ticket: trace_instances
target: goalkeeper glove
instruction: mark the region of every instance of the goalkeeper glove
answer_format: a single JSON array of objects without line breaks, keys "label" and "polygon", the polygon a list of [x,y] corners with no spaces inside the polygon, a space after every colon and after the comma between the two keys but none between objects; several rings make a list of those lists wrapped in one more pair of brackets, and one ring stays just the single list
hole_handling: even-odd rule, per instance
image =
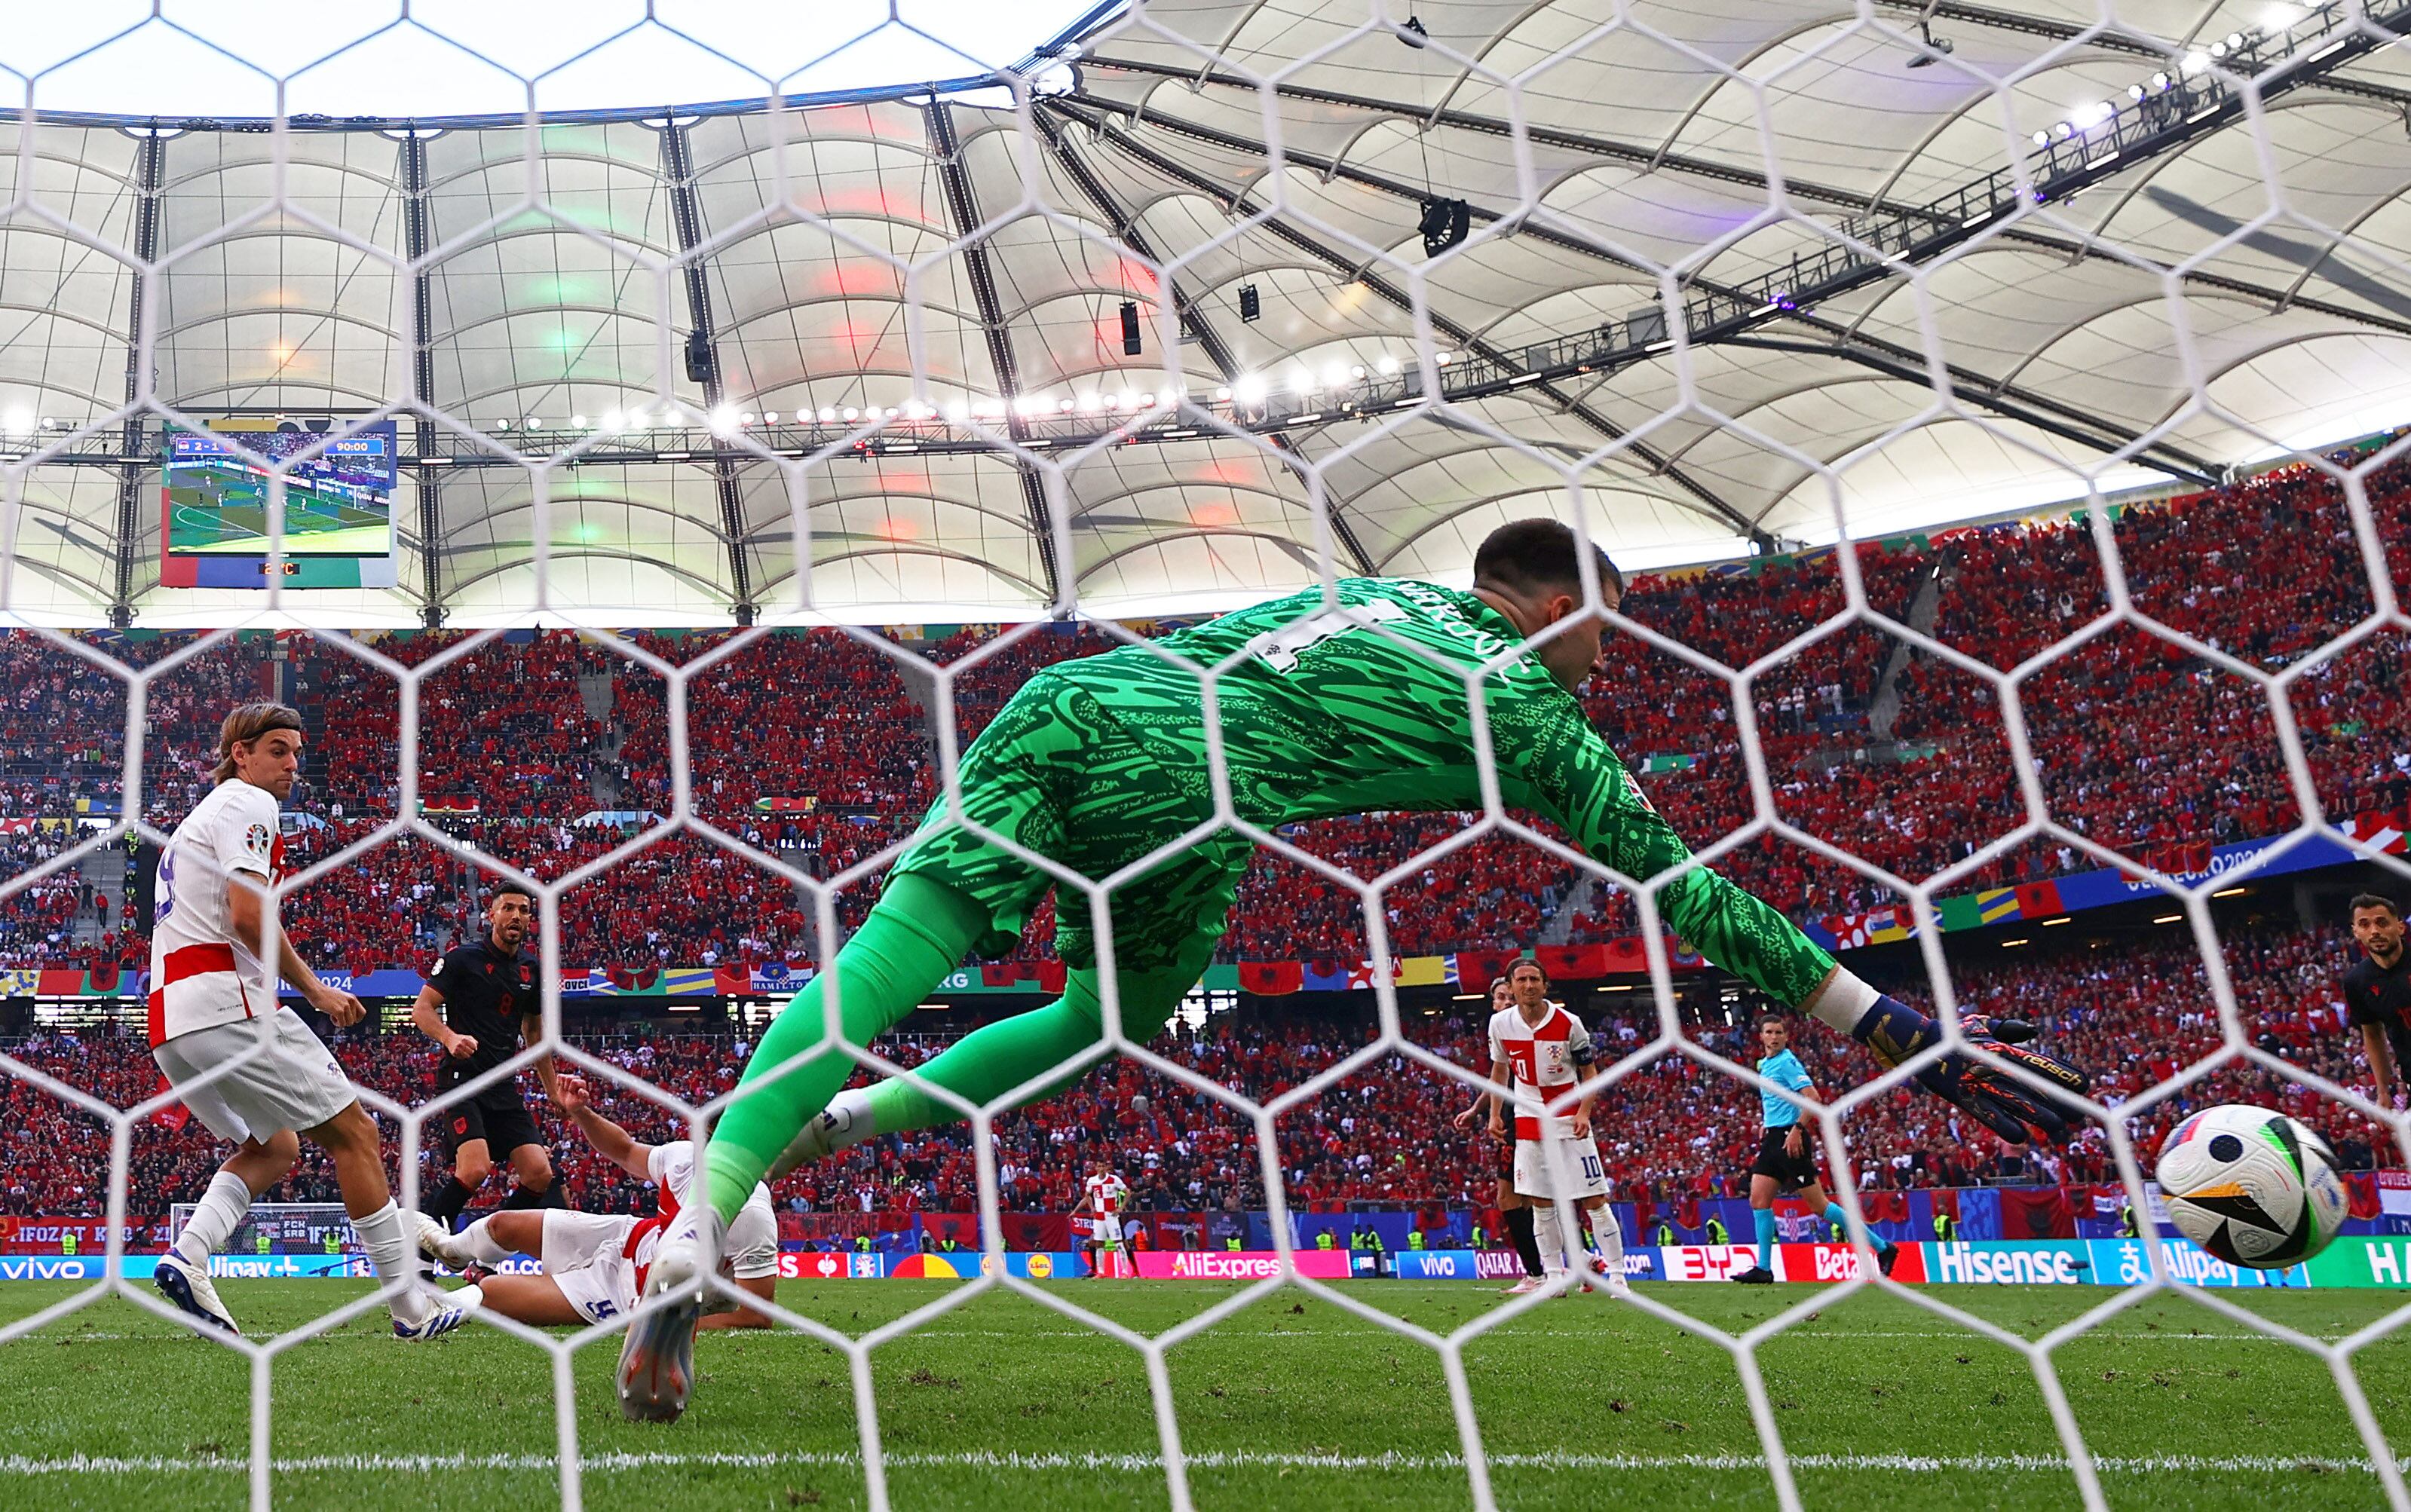
[{"label": "goalkeeper glove", "polygon": [[[2065,1142],[2070,1136],[2070,1124],[2083,1119],[2080,1109],[1993,1066],[1952,1052],[1914,1076],[1918,1084],[1971,1115],[2009,1143]],[[2038,1031],[2024,1021],[1967,1014],[1960,1018],[1964,1040],[2003,1061],[2019,1066],[2076,1097],[2087,1092],[2091,1081],[2084,1071],[2026,1043]],[[1888,1066],[1897,1066],[1942,1039],[1942,1023],[1888,996],[1878,997],[1852,1033]]]}]

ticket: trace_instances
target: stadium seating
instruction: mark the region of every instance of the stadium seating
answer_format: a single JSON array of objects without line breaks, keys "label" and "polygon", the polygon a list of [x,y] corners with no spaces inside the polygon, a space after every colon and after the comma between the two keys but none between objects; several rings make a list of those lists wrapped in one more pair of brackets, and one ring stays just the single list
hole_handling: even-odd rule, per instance
[{"label": "stadium seating", "polygon": [[[1068,1212],[1086,1159],[1103,1154],[1123,1169],[1141,1208],[1227,1210],[1264,1206],[1253,1127],[1203,1092],[1122,1060],[1097,1070],[1063,1096],[997,1121],[1007,1207]],[[2113,1104],[2214,1051],[2220,1040],[2215,1010],[2189,936],[2170,929],[2163,939],[2103,950],[2082,938],[2031,958],[1965,973],[1957,987],[1967,1009],[2036,1017],[2068,1056],[2101,1071],[2103,1099]],[[1484,1208],[1494,1193],[1496,1149],[1447,1127],[1472,1098],[1463,1083],[1419,1062],[1393,1056],[1345,1079],[1280,1120],[1281,1151],[1292,1203],[1305,1212],[1367,1204]],[[1652,1060],[1603,1095],[1598,1118],[1600,1149],[1620,1198],[1668,1200],[1743,1192],[1760,1122],[1755,1089],[1686,1056]],[[2097,1131],[2060,1152],[2024,1157],[1921,1095],[1895,1091],[1859,1111],[1847,1129],[1859,1182],[1871,1190],[2038,1180],[2082,1185],[2116,1181],[2116,1167]],[[2321,986],[2333,966],[2332,943],[2303,931],[2243,930],[2227,943],[2245,1034],[2289,1063],[2344,1084],[2367,1084],[2356,1037],[2344,1033]],[[775,1195],[791,1212],[969,1210],[977,1185],[968,1134],[957,1127],[878,1141],[787,1178]],[[95,1122],[14,1079],[0,1129],[0,1189],[19,1212],[96,1214],[106,1188],[107,1139]],[[1259,1098],[1301,1083],[1369,1039],[1369,1015],[1306,1017],[1273,1011],[1169,1037],[1159,1045],[1176,1063]],[[621,1030],[579,1039],[580,1044],[663,1091],[699,1103],[732,1086],[750,1046],[743,1035]],[[2376,1160],[2363,1125],[2270,1070],[2228,1068],[2144,1112],[2131,1131],[2147,1162],[2164,1130],[2191,1109],[2230,1099],[2281,1105],[2331,1132],[2358,1168]],[[29,1065],[123,1106],[149,1098],[161,1083],[139,1032],[106,1028],[41,1034],[5,1048]],[[147,1212],[198,1190],[224,1150],[201,1127],[153,1121],[139,1127],[132,1144],[134,1209]],[[363,1085],[412,1104],[434,1094],[435,1049],[408,1030],[386,1036],[334,1036],[345,1071]],[[567,1196],[582,1208],[632,1211],[646,1200],[638,1184],[592,1155],[563,1119],[541,1109]],[[1867,1079],[1874,1063],[1847,1040],[1804,1020],[1794,1040],[1816,1083],[1830,1094]],[[1477,1074],[1487,1066],[1481,1013],[1468,1010],[1413,1021],[1416,1041]],[[598,1105],[648,1140],[679,1138],[679,1127],[650,1100],[605,1083]],[[1704,1048],[1743,1062],[1756,1057],[1747,1016],[1732,1025],[1715,1004],[1690,1032]],[[310,1151],[277,1197],[331,1201],[336,1189],[323,1156]],[[1619,1056],[1651,1038],[1655,1020],[1594,1011],[1592,1027]],[[904,1034],[882,1048],[908,1067],[942,1049],[951,1035]],[[1916,999],[1922,982],[1906,978],[1885,985]],[[428,1152],[423,1179],[438,1179],[440,1152]]]},{"label": "stadium seating", "polygon": [[[1782,653],[1751,682],[1749,700],[1776,817],[1903,878],[1934,877],[2027,819],[1990,684],[1848,619],[1834,555],[1635,580],[1624,606],[1629,617],[1729,667]],[[756,634],[639,632],[635,647],[674,664],[719,652],[687,690],[694,814],[806,877],[834,877],[875,858],[912,830],[936,792],[930,685],[865,636],[820,630]],[[549,631],[481,640],[431,675],[419,696],[420,793],[443,833],[550,879],[595,861],[669,812],[668,703],[658,676],[593,640]],[[2028,673],[2022,701],[2051,817],[2091,841],[2141,857],[2283,831],[2298,821],[2262,689],[2158,634],[2122,625]],[[2191,499],[2124,511],[2109,530],[2138,610],[2257,669],[2282,669],[2370,613],[2365,574],[2338,486],[2300,465]],[[281,690],[303,706],[313,740],[287,854],[303,865],[373,834],[396,813],[399,694],[376,667],[321,637],[243,635],[192,650],[192,635],[93,636],[95,647],[139,667],[182,655],[147,695],[146,817],[170,825],[201,792],[216,720],[230,700]],[[2093,524],[2063,518],[1861,548],[1867,604],[1998,666],[2013,666],[2098,616],[2108,602]],[[778,873],[682,841],[633,858],[571,894],[563,916],[564,960],[582,965],[707,965],[792,960],[816,949],[810,899]],[[1703,848],[1758,820],[1729,685],[1632,636],[1615,635],[1585,703],[1679,833]],[[1488,836],[1407,871],[1383,897],[1390,949],[1403,954],[1625,936],[1639,926],[1630,898],[1533,847]],[[52,645],[22,632],[0,637],[0,672],[24,691],[30,716],[1,760],[0,854],[13,867],[56,850],[80,806],[114,804],[124,689]],[[386,843],[314,884],[297,931],[327,961],[358,968],[416,966],[461,926],[479,884],[475,868],[419,840]],[[2332,819],[2411,801],[2399,637],[2386,631],[2307,672],[2291,698],[2317,789]],[[1222,959],[1352,960],[1368,953],[1357,892],[1295,859],[1264,853],[1243,884]],[[949,668],[980,652],[952,687],[958,739],[972,739],[1011,692],[1042,668],[1117,644],[1095,627],[1040,626],[996,647],[994,627],[962,629],[900,648]],[[139,932],[121,906],[101,919],[75,878],[61,877],[0,902],[0,966],[139,961]],[[1896,902],[1886,884],[1790,840],[1760,836],[1718,858],[1735,880],[1804,919]],[[1464,831],[1473,815],[1372,815],[1295,826],[1283,838],[1360,880],[1384,874]],[[2098,865],[2067,839],[2028,840],[1954,878],[1958,891]],[[2401,551],[2411,468],[2399,464],[2368,480],[2373,517],[2388,552]],[[377,652],[419,664],[467,638],[444,632],[374,640]],[[1041,909],[1014,956],[1035,960],[1052,950],[1052,912]],[[840,896],[840,921],[857,921],[875,892],[876,867]],[[599,715],[580,687],[608,676]],[[2176,742],[2189,729],[2228,731],[2224,740]]]}]

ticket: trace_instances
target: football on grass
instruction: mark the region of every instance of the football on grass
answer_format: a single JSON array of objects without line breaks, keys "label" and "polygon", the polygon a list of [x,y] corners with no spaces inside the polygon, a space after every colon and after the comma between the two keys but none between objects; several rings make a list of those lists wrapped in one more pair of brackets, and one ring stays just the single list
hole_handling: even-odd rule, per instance
[{"label": "football on grass", "polygon": [[2348,1199],[2332,1150],[2316,1132],[2298,1121],[2266,1108],[2228,1103],[2195,1113],[2171,1132],[2160,1152],[2155,1171],[2173,1227],[2213,1256],[2238,1266],[2274,1269],[2295,1265],[2321,1250],[2333,1239],[2347,1214]]}]

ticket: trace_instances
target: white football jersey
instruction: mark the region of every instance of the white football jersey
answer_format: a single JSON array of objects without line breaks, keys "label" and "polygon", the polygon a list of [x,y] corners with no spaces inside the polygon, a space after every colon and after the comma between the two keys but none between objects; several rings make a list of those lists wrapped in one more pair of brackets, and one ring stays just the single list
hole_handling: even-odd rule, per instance
[{"label": "white football jersey", "polygon": [[238,778],[219,783],[175,829],[159,858],[150,966],[148,1016],[149,1041],[154,1046],[180,1035],[276,1011],[275,975],[249,945],[234,938],[227,895],[230,876],[238,871],[270,883],[276,878],[282,860],[278,801],[270,792]]},{"label": "white football jersey", "polygon": [[1126,1183],[1117,1173],[1089,1177],[1085,1182],[1087,1209],[1089,1214],[1099,1216],[1117,1216],[1128,1201],[1131,1194]]},{"label": "white football jersey", "polygon": [[[720,1269],[738,1279],[755,1279],[776,1275],[779,1248],[777,1219],[767,1185],[757,1184],[738,1214],[732,1220],[723,1239]],[[631,1256],[640,1275],[650,1267],[662,1232],[693,1198],[697,1170],[693,1141],[679,1141],[654,1146],[648,1158],[648,1175],[656,1186],[662,1224],[640,1226]]]},{"label": "white football jersey", "polygon": [[[1493,1060],[1503,1060],[1511,1066],[1514,1137],[1519,1141],[1571,1138],[1571,1117],[1545,1112],[1547,1105],[1579,1082],[1590,1059],[1590,1035],[1578,1018],[1555,1003],[1539,1025],[1528,1025],[1512,1005],[1495,1014],[1489,1026]],[[1571,1098],[1565,1104],[1567,1115],[1573,1110]]]}]

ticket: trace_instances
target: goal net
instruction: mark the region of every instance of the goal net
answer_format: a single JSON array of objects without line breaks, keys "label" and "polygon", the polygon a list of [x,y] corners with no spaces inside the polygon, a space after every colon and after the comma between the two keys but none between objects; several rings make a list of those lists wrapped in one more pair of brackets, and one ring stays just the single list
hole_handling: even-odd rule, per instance
[{"label": "goal net", "polygon": [[[343,1203],[256,1201],[211,1263],[212,1275],[256,1277],[369,1274],[364,1257]],[[170,1205],[170,1229],[180,1233],[194,1209],[193,1203],[178,1202]]]},{"label": "goal net", "polygon": [[[946,989],[1064,990],[1057,931],[1095,938],[1106,1025],[1095,1044],[986,1107],[912,1074],[928,1052],[896,1038],[839,1048],[875,1080],[904,1079],[969,1125],[781,1200],[861,1214],[919,1183],[957,1182],[968,1228],[925,1224],[911,1274],[961,1285],[891,1309],[824,1295],[880,1271],[872,1220],[823,1224],[787,1287],[764,1400],[836,1403],[809,1428],[622,1437],[608,1405],[617,1322],[563,1332],[479,1318],[465,1339],[543,1359],[536,1449],[490,1460],[395,1453],[368,1469],[543,1476],[564,1509],[601,1476],[837,1473],[875,1508],[932,1475],[966,1498],[1078,1498],[1093,1475],[1183,1509],[1297,1476],[1422,1476],[1400,1495],[1490,1510],[1544,1478],[1670,1502],[1708,1478],[1783,1507],[1854,1493],[1875,1476],[1909,1497],[2267,1494],[2298,1457],[2409,1509],[2373,1357],[2400,1378],[2388,1305],[2288,1311],[2169,1231],[2146,1177],[2183,1116],[2234,1101],[2281,1108],[2360,1153],[2364,1234],[2410,1212],[2404,1121],[2341,1020],[2347,894],[2391,887],[2411,824],[2396,567],[2411,541],[2411,252],[2403,238],[2401,38],[2411,9],[2379,0],[2117,14],[1863,0],[1853,7],[1187,0],[1066,8],[1041,36],[1001,37],[972,8],[650,7],[640,19],[146,20],[0,40],[17,116],[0,261],[0,660],[25,711],[0,716],[0,1065],[112,1227],[191,1193],[209,1170],[138,1050],[144,871],[208,785],[218,712],[272,695],[309,711],[313,761],[284,836],[282,909],[331,984],[415,971],[477,928],[480,893],[504,878],[532,893],[540,1049],[648,1141],[702,1136],[738,1096],[730,1055],[597,1044],[578,1006],[615,995],[735,1003],[723,1047],[821,972],[932,803],[963,813],[965,752],[1046,668],[1289,593],[1320,594],[1243,655],[1294,663],[1337,636],[1398,638],[1381,613],[1341,602],[1346,578],[1471,584],[1476,546],[1522,517],[1565,521],[1609,549],[1629,582],[1585,566],[1581,609],[1604,620],[1598,675],[1577,697],[1655,807],[1693,849],[1656,875],[1620,875],[1571,839],[1497,749],[1486,690],[1574,637],[1484,645],[1461,807],[1433,816],[1379,783],[1350,790],[1372,818],[1269,823],[1235,798],[1215,700],[1226,666],[1186,665],[1206,821],[1111,877],[1000,842],[1057,884],[1022,938]],[[1415,1249],[1512,1185],[1452,1123],[1488,1082],[1490,981],[1527,952],[1582,987],[1600,1048],[1582,1085],[1645,1283],[1727,1277],[1760,1254],[1707,1185],[1745,1176],[1774,1107],[1758,1015],[1775,1004],[1704,962],[1671,916],[1713,867],[1873,981],[1932,1010],[1964,1052],[1960,1015],[2026,1014],[2099,1081],[2065,1151],[2006,1151],[1842,1039],[1795,1018],[1817,1087],[1802,1118],[1841,1219],[1785,1203],[1771,1301],[1724,1287],[1477,1307],[1406,1289]],[[1091,1121],[1162,1172],[1187,1269],[1238,1283],[1148,1312],[1078,1289],[1010,1254],[1016,1215],[1070,1208],[1087,1147],[1019,1098],[1089,1072]],[[1124,1013],[1118,902],[1155,865],[1237,836],[1259,857],[1170,1036]],[[1135,1437],[1110,1447],[1032,1400],[993,1409],[982,1443],[925,1450],[918,1417],[1031,1341],[1077,1336]],[[240,1340],[255,1507],[347,1472],[343,1455],[279,1454],[298,1348],[376,1305],[365,1288]],[[338,1202],[259,1202],[212,1271],[232,1279],[366,1273]],[[445,1181],[446,1117],[423,1064],[346,1059],[395,1158],[397,1199]],[[1835,1319],[1951,1412],[1840,1403]],[[2262,1349],[2198,1380],[2090,1351],[2173,1356],[2151,1307],[2180,1298],[2205,1351]],[[1512,1391],[1534,1357],[1612,1360],[1536,1432]],[[918,1340],[982,1338],[976,1307],[1028,1303],[979,1371],[887,1364]],[[41,1475],[223,1474],[216,1449],[84,1466],[80,1445],[28,1451]],[[2141,1441],[2179,1415],[2149,1393],[2221,1404],[2229,1452]],[[113,1289],[0,1312],[0,1345],[66,1325]],[[2080,1304],[2009,1308],[1956,1281],[2097,1287]],[[1361,1024],[1290,1027],[1290,996],[1370,996]],[[818,1500],[782,1479],[714,1481],[697,1505]],[[1350,1257],[1350,1203],[1413,1211]],[[1630,1409],[1675,1365],[1717,1391]],[[1281,1373],[1311,1347],[1350,1361],[1308,1390]],[[401,1392],[416,1361],[362,1357],[368,1388]],[[394,80],[479,78],[432,108]]]}]

